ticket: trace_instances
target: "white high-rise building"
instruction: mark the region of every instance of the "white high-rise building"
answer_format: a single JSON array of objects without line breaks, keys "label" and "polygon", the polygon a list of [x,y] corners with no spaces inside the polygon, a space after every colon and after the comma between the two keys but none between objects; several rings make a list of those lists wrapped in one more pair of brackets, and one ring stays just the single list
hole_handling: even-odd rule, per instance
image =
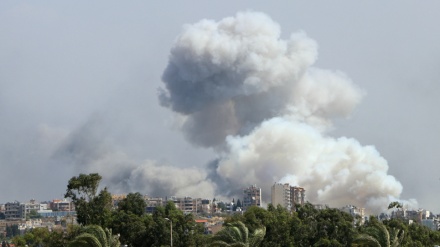
[{"label": "white high-rise building", "polygon": [[272,205],[276,208],[279,204],[289,210],[291,209],[291,204],[290,185],[287,183],[283,184],[279,183],[275,183],[272,187],[271,189],[271,193]]},{"label": "white high-rise building", "polygon": [[289,210],[293,209],[296,205],[303,205],[305,202],[305,189],[301,187],[295,186],[291,186],[287,183],[284,184],[276,183],[272,186],[271,196],[272,198],[272,205],[276,207],[278,205],[280,205],[284,207]]}]

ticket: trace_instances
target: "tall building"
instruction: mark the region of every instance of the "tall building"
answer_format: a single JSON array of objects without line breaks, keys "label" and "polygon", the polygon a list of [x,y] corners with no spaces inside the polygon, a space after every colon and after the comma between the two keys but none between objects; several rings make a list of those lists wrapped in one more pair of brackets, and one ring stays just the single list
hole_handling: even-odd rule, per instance
[{"label": "tall building", "polygon": [[295,186],[291,186],[287,183],[284,184],[276,183],[272,186],[271,194],[273,207],[274,206],[281,205],[287,209],[289,210],[295,208],[293,207],[298,204],[302,206],[305,202],[305,189],[301,187]]},{"label": "tall building", "polygon": [[275,208],[279,205],[280,205],[289,210],[291,209],[291,205],[290,185],[287,183],[283,184],[279,183],[276,183],[272,186],[271,191],[271,196],[272,204]]},{"label": "tall building", "polygon": [[252,185],[251,187],[245,188],[243,192],[244,194],[243,202],[242,206],[246,209],[251,206],[256,206],[261,207],[262,203],[261,190],[262,189],[255,186],[257,185]]},{"label": "tall building", "polygon": [[305,201],[305,189],[301,187],[293,186],[291,186],[290,189],[290,193],[292,205],[293,207],[297,204],[302,205],[304,205]]}]

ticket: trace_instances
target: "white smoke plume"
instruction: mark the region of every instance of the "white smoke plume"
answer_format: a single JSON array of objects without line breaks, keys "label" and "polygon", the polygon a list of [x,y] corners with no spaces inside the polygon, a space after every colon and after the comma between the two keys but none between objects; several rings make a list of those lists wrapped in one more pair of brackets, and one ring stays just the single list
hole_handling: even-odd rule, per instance
[{"label": "white smoke plume", "polygon": [[136,160],[122,150],[109,135],[106,122],[113,121],[99,115],[93,117],[79,129],[66,137],[54,155],[54,159],[67,159],[78,172],[99,172],[104,178],[104,183],[113,193],[137,191],[154,196],[178,195],[209,198],[221,196],[240,198],[244,187],[255,183],[263,189],[263,200],[270,203],[270,187],[276,182],[286,182],[306,188],[307,201],[338,206],[350,204],[366,208],[373,212],[380,212],[387,208],[389,202],[398,200],[403,187],[393,176],[389,175],[387,162],[373,146],[363,146],[355,139],[343,137],[335,139],[329,135],[333,119],[349,116],[364,94],[344,73],[320,69],[312,66],[317,58],[317,43],[302,32],[293,33],[286,39],[281,38],[280,26],[264,13],[243,12],[219,21],[203,20],[191,25],[186,25],[172,47],[168,65],[162,76],[165,87],[160,90],[159,98],[162,105],[174,111],[181,121],[181,128],[188,141],[197,146],[211,148],[217,152],[218,158],[205,167],[189,167],[184,164],[172,164],[151,160]]},{"label": "white smoke plume", "polygon": [[363,146],[356,140],[343,137],[336,139],[329,136],[328,131],[334,118],[348,116],[360,101],[364,93],[342,73],[311,67],[317,58],[317,43],[302,32],[295,33],[282,40],[280,26],[264,13],[244,12],[218,21],[203,20],[191,25],[186,25],[172,47],[168,65],[163,75],[164,88],[160,94],[161,104],[171,109],[184,118],[181,128],[189,141],[198,146],[211,147],[218,151],[221,158],[216,162],[209,179],[216,181],[217,193],[224,194],[231,193],[251,184],[257,184],[263,188],[263,200],[269,198],[270,186],[275,182],[289,182],[306,188],[308,200],[314,203],[326,203],[336,206],[351,204],[367,208],[375,212],[385,209],[389,202],[399,197],[403,186],[392,176],[387,174],[388,163],[373,146]]}]

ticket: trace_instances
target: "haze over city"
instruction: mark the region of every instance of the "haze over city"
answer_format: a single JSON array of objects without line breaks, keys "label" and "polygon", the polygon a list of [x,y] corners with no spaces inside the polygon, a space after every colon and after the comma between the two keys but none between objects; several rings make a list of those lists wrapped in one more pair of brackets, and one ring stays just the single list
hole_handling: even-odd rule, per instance
[{"label": "haze over city", "polygon": [[94,3],[2,1],[0,5],[0,126],[1,202],[34,198],[45,200],[62,197],[69,178],[79,173],[97,172],[103,176],[102,184],[115,193],[138,192],[155,196],[177,195],[184,196],[237,198],[244,187],[255,184],[263,188],[263,200],[270,202],[270,186],[276,182],[286,182],[306,188],[308,200],[333,205],[354,204],[375,211],[385,208],[390,201],[398,200],[411,207],[419,207],[439,212],[438,195],[440,160],[436,145],[440,135],[439,118],[435,109],[439,102],[440,33],[436,32],[440,18],[435,11],[440,4],[434,1],[418,3],[408,1],[384,3],[377,1],[358,3],[349,1],[313,2],[286,1],[275,3],[250,1],[236,2],[228,1],[163,3],[100,1]]}]

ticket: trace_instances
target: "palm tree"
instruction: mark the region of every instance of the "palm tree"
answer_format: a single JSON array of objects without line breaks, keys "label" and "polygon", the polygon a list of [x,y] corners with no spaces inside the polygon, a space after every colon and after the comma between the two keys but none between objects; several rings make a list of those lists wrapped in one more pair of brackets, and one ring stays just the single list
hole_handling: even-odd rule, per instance
[{"label": "palm tree", "polygon": [[356,238],[354,242],[360,246],[383,247],[395,247],[399,246],[403,239],[404,235],[404,231],[399,229],[392,228],[390,232],[383,223],[376,223],[371,226],[365,229],[365,233],[361,234]]},{"label": "palm tree", "polygon": [[112,231],[108,229],[104,229],[97,225],[89,225],[81,229],[81,234],[76,237],[69,243],[68,247],[119,247],[120,245],[119,241],[117,236],[112,235]]},{"label": "palm tree", "polygon": [[254,247],[259,246],[265,235],[266,231],[265,227],[257,229],[251,234],[249,234],[249,229],[240,221],[231,223],[227,223],[224,228],[220,231],[212,238],[213,242],[212,242],[211,246],[224,247]]}]

